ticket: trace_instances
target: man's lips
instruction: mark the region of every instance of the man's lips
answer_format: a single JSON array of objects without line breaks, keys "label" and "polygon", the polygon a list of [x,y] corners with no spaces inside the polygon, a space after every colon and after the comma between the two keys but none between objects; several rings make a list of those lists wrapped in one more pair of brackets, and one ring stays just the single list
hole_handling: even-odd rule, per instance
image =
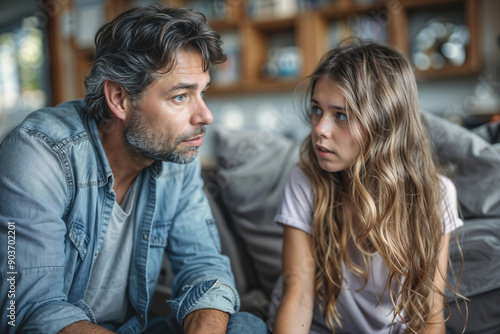
[{"label": "man's lips", "polygon": [[203,135],[202,135],[195,137],[191,139],[183,141],[185,143],[186,143],[191,146],[201,146],[203,142]]}]

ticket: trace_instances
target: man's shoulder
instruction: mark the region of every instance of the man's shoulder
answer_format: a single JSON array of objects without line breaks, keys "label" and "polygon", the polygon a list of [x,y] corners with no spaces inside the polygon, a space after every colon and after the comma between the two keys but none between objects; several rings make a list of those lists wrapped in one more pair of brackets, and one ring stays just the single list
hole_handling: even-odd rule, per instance
[{"label": "man's shoulder", "polygon": [[18,128],[31,134],[31,135],[44,137],[54,143],[58,143],[78,138],[86,135],[87,131],[83,115],[83,100],[74,100],[52,107],[43,108],[33,112],[22,122]]}]

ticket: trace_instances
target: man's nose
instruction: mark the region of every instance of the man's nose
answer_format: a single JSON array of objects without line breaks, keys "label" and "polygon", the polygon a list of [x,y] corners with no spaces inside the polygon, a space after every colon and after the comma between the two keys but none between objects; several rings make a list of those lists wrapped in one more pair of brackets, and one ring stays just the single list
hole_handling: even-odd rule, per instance
[{"label": "man's nose", "polygon": [[206,125],[210,124],[213,120],[213,116],[211,112],[203,99],[200,97],[196,104],[195,109],[192,120],[193,125]]}]

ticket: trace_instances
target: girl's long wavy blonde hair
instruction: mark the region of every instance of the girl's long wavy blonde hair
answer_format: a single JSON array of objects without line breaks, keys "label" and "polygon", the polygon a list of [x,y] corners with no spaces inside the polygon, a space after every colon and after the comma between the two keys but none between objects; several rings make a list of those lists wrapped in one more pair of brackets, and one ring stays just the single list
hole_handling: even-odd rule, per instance
[{"label": "girl's long wavy blonde hair", "polygon": [[[438,177],[437,161],[419,108],[417,87],[413,71],[406,57],[398,51],[388,46],[357,41],[333,50],[324,55],[316,70],[303,84],[303,100],[306,119],[311,120],[310,102],[316,81],[321,78],[331,79],[341,91],[344,97],[351,131],[360,148],[360,153],[351,168],[342,172],[332,173],[321,170],[309,135],[302,144],[300,166],[311,181],[314,197],[313,239],[316,268],[315,293],[323,308],[325,319],[334,331],[334,322],[341,327],[341,319],[336,309],[336,300],[341,290],[343,278],[342,263],[352,272],[367,281],[371,259],[376,253],[381,256],[388,268],[387,286],[395,312],[393,322],[397,319],[406,323],[407,332],[421,333],[432,315],[430,297],[432,292],[444,295],[434,283],[440,249],[444,231],[442,200],[443,195]],[[364,267],[350,260],[348,248],[355,244],[364,259]],[[350,203],[356,224],[349,223],[345,203]]]}]

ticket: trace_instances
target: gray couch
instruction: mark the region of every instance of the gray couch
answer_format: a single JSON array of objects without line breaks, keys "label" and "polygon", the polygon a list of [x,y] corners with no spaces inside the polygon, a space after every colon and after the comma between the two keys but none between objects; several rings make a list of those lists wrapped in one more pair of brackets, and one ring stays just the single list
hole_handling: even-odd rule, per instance
[{"label": "gray couch", "polygon": [[[289,170],[298,159],[299,144],[283,137],[264,132],[250,131],[233,131],[218,129],[217,134],[217,170],[205,171],[206,188],[220,228],[223,251],[230,256],[238,290],[242,296],[242,308],[266,319],[272,288],[281,271],[282,228],[272,221],[280,202],[285,180]],[[482,126],[472,132],[430,114],[424,115],[440,160],[451,169],[465,225],[457,231],[464,257],[464,263],[461,281],[461,292],[470,299],[467,333],[500,333],[500,239],[500,124]],[[463,321],[456,307],[452,303],[451,318],[447,323],[448,333],[459,333],[463,327]],[[452,243],[450,254],[454,271],[460,273],[461,261],[456,244]],[[454,280],[451,274],[449,280]]]},{"label": "gray couch", "polygon": [[[280,203],[286,177],[291,167],[298,161],[299,144],[280,136],[265,132],[249,131],[233,131],[218,129],[216,133],[217,143],[217,169],[204,171],[205,189],[211,203],[222,241],[222,252],[229,255],[236,281],[236,286],[242,298],[242,308],[266,320],[273,287],[281,272],[282,228],[273,222],[273,218]],[[464,257],[463,273],[461,279],[461,293],[471,300],[468,304],[469,312],[467,333],[500,333],[500,243],[500,143],[500,124],[483,126],[472,132],[430,114],[424,114],[439,158],[453,171],[452,179],[456,186],[458,198],[465,225],[457,231]],[[461,333],[464,321],[453,302],[447,328],[447,333]],[[456,244],[452,243],[450,250],[451,264],[457,274],[461,269],[461,260]],[[454,278],[450,273],[449,280],[453,282]],[[452,296],[447,292],[450,302]]]}]

